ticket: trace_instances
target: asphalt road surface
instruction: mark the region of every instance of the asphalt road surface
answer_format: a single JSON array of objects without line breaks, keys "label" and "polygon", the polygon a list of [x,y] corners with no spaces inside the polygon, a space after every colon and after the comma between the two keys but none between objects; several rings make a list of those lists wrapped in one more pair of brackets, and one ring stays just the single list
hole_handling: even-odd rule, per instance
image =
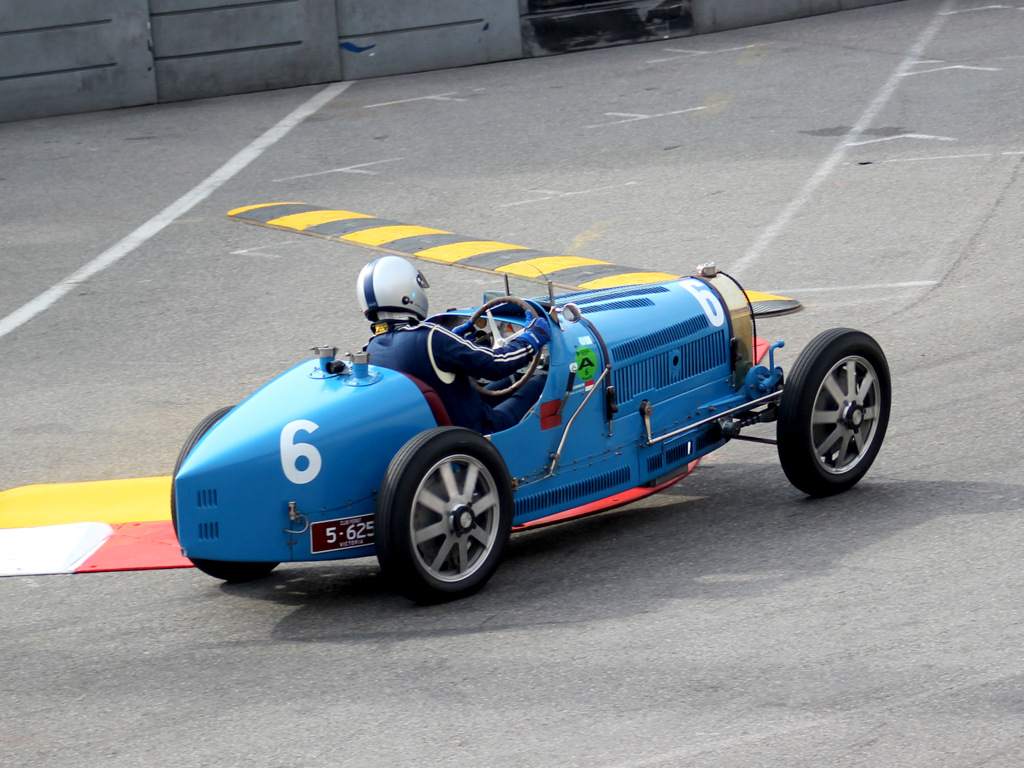
[{"label": "asphalt road surface", "polygon": [[[755,289],[799,297],[805,311],[759,324],[760,336],[786,339],[783,366],[818,332],[837,325],[861,328],[879,338],[892,366],[895,405],[886,443],[866,481],[840,497],[810,502],[787,484],[770,446],[730,444],[670,492],[622,511],[518,536],[493,582],[474,598],[424,610],[386,591],[374,561],[281,568],[263,582],[226,587],[193,569],[0,579],[0,765],[39,768],[78,766],[444,766],[987,767],[1024,765],[1024,713],[1021,359],[1024,194],[1024,3],[907,2],[690,39],[368,81],[0,125],[0,490],[35,483],[167,475],[191,427],[214,408],[235,402],[323,341],[353,350],[369,336],[352,285],[370,251],[227,221],[226,211],[249,204],[300,200],[542,249],[684,273],[711,259]],[[473,305],[493,279],[459,270],[427,267],[433,306]]]}]

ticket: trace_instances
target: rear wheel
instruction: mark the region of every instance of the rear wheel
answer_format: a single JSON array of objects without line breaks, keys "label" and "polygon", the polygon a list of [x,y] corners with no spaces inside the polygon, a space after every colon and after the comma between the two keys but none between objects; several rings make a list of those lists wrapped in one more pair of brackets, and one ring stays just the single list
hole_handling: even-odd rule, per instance
[{"label": "rear wheel", "polygon": [[872,337],[860,331],[838,328],[819,333],[800,355],[787,379],[779,409],[777,429],[778,451],[783,470],[794,486],[812,496],[826,496],[846,490],[856,484],[870,468],[882,444],[889,418],[891,398],[891,381],[887,361],[880,347]]},{"label": "rear wheel", "polygon": [[[238,583],[258,579],[270,573],[279,564],[275,562],[238,562],[188,558],[196,568],[206,574],[231,583]],[[177,458],[173,474],[175,480],[183,463],[202,437],[234,407],[229,406],[217,410],[205,417],[195,428],[186,440]],[[175,483],[172,479],[171,492],[171,514],[175,535],[178,536],[178,521]]]},{"label": "rear wheel", "polygon": [[444,427],[424,432],[409,441],[392,460],[380,488],[375,519],[377,555],[383,571],[398,591],[418,603],[431,604],[464,597],[480,589],[493,575],[506,548],[512,525],[513,509],[511,481],[503,459],[491,443],[475,432],[463,428]]}]

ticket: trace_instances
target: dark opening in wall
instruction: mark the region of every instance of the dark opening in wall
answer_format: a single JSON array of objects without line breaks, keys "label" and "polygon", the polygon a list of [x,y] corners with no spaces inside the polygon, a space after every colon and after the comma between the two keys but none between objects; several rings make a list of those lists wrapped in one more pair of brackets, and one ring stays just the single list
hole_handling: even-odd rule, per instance
[{"label": "dark opening in wall", "polygon": [[692,28],[691,0],[614,0],[610,2],[595,2],[591,0],[526,0],[525,12],[522,18],[524,56],[537,56],[689,35]]}]

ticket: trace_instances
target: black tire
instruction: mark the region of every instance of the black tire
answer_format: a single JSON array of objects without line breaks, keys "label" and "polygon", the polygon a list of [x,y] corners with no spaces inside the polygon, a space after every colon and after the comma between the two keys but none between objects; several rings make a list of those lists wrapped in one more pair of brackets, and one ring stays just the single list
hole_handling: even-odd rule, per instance
[{"label": "black tire", "polygon": [[188,558],[199,571],[228,583],[242,583],[256,580],[269,574],[279,564],[275,562],[245,562],[223,561],[194,558]]},{"label": "black tire", "polygon": [[478,591],[494,574],[507,547],[513,519],[513,501],[510,476],[501,455],[493,445],[476,432],[459,427],[442,427],[421,433],[406,443],[391,461],[380,487],[375,515],[376,547],[381,569],[397,591],[419,604],[433,604],[464,597]]},{"label": "black tire", "polygon": [[885,355],[872,336],[856,330],[836,328],[821,333],[803,350],[786,380],[778,415],[777,436],[779,458],[786,476],[795,487],[815,498],[848,490],[862,478],[876,458],[886,432],[891,406],[891,378]]},{"label": "black tire", "polygon": [[[279,564],[275,562],[236,562],[189,558],[197,569],[206,574],[230,583],[238,583],[255,580],[268,574]],[[179,470],[187,457],[202,437],[234,407],[229,406],[217,410],[205,417],[194,429],[185,442],[177,458],[172,477],[176,479]],[[175,484],[172,478],[171,491],[171,515],[175,535],[178,536],[178,529]]]}]

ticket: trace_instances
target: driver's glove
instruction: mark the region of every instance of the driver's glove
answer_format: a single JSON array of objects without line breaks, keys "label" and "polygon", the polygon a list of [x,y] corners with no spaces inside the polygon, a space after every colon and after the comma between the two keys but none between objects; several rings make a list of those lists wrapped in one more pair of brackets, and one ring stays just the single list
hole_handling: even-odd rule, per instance
[{"label": "driver's glove", "polygon": [[466,333],[474,327],[472,322],[468,321],[454,328],[453,332],[458,335],[464,337]]},{"label": "driver's glove", "polygon": [[[550,324],[544,314],[540,314],[529,322],[523,334],[523,338],[533,347],[535,353],[539,351],[541,347],[548,343],[551,338]],[[528,318],[533,314],[528,313]]]}]

